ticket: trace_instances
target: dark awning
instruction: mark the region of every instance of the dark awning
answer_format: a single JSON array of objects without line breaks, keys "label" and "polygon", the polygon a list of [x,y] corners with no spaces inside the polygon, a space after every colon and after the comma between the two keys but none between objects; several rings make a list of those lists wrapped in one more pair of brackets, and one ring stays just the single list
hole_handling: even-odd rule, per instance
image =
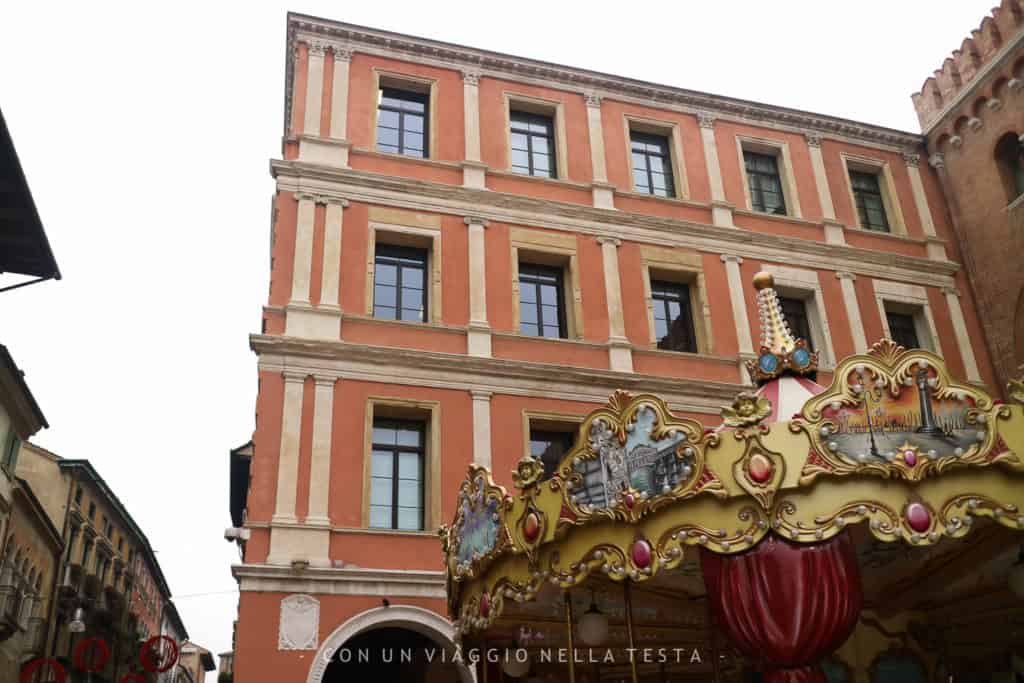
[{"label": "dark awning", "polygon": [[60,279],[61,275],[48,241],[1,110],[0,112],[0,274],[13,273],[48,279]]}]

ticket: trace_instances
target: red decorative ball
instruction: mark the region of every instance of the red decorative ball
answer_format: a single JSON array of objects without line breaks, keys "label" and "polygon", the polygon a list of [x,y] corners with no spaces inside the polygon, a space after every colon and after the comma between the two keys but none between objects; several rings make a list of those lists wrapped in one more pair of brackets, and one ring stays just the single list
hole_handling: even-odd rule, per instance
[{"label": "red decorative ball", "polygon": [[640,569],[644,569],[650,566],[652,559],[652,549],[649,543],[643,539],[639,539],[634,544],[631,552],[634,565]]}]

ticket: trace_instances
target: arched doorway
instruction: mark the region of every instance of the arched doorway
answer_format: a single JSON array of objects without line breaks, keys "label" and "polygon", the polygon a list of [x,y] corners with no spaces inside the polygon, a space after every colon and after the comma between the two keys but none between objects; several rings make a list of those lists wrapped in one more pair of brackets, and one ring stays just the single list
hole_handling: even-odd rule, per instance
[{"label": "arched doorway", "polygon": [[399,605],[372,609],[354,616],[336,629],[320,646],[306,683],[339,683],[352,680],[374,680],[401,683],[475,683],[475,676],[468,667],[451,661],[454,651],[452,626],[448,621],[432,611],[416,607]]}]

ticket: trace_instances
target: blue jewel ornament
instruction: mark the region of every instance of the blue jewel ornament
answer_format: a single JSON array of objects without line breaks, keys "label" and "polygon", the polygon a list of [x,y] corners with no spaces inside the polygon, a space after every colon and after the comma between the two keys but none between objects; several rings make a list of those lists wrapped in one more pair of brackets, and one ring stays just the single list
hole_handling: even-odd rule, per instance
[{"label": "blue jewel ornament", "polygon": [[758,363],[760,369],[766,373],[774,373],[778,367],[779,363],[778,358],[773,354],[767,353],[760,356]]},{"label": "blue jewel ornament", "polygon": [[803,348],[798,348],[792,353],[791,358],[795,366],[799,368],[804,368],[810,363],[811,357],[809,352]]}]

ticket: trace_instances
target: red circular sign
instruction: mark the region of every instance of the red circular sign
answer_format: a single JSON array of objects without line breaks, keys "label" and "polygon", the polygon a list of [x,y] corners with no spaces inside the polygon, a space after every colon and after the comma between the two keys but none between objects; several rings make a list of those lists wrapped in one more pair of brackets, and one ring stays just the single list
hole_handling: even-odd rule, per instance
[{"label": "red circular sign", "polygon": [[81,671],[95,673],[103,671],[110,657],[110,649],[105,641],[97,637],[89,637],[77,643],[74,649],[72,660],[75,667]]},{"label": "red circular sign", "polygon": [[161,673],[170,670],[177,661],[179,652],[177,642],[168,636],[154,636],[145,642],[140,651],[140,662],[146,671],[152,673]]},{"label": "red circular sign", "polygon": [[29,662],[22,671],[20,679],[20,683],[32,683],[36,675],[40,674],[39,683],[66,683],[66,673],[62,665],[54,659],[50,658],[38,658]]}]

